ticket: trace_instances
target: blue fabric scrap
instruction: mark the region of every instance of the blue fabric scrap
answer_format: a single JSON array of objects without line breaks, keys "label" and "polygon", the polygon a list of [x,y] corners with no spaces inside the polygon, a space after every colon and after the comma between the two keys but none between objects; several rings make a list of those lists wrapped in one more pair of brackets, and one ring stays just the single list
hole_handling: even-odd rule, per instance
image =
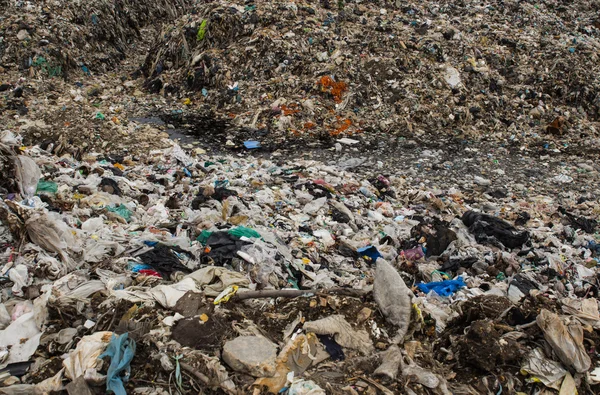
[{"label": "blue fabric scrap", "polygon": [[124,384],[129,378],[131,369],[130,365],[136,350],[136,344],[134,340],[129,338],[128,333],[125,333],[117,337],[114,334],[105,352],[99,356],[99,359],[106,357],[111,359],[110,365],[107,372],[107,378],[106,385],[107,393],[113,393],[116,395],[127,395]]}]

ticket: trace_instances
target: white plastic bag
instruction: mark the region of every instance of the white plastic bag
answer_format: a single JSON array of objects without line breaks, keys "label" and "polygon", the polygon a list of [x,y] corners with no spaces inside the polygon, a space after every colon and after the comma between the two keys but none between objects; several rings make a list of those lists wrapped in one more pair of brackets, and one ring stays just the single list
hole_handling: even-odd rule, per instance
[{"label": "white plastic bag", "polygon": [[15,159],[16,178],[18,182],[21,194],[28,199],[34,196],[36,192],[38,182],[41,177],[41,172],[34,160],[27,156],[19,155]]},{"label": "white plastic bag", "polygon": [[62,362],[65,369],[65,376],[70,379],[73,380],[80,376],[84,375],[88,369],[99,369],[103,361],[98,358],[106,348],[112,337],[113,332],[106,331],[104,332],[97,332],[89,336],[85,336],[80,340],[75,349],[69,352],[69,356]]}]

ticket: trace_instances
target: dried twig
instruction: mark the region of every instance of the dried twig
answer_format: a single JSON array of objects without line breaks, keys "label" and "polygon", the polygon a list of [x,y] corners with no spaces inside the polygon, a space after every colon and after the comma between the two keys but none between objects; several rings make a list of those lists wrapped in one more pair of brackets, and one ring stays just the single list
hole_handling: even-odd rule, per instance
[{"label": "dried twig", "polygon": [[183,369],[204,384],[209,387],[219,387],[223,391],[228,394],[232,395],[236,395],[239,393],[232,390],[222,385],[216,380],[211,380],[209,377],[202,373],[197,371],[193,366],[181,361],[179,363],[182,369]]}]

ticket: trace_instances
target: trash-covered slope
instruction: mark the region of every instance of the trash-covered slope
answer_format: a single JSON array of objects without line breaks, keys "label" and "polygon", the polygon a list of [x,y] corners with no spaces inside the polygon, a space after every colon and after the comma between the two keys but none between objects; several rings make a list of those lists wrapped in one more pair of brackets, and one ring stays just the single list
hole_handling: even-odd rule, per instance
[{"label": "trash-covered slope", "polygon": [[0,12],[0,65],[5,71],[19,70],[24,74],[40,77],[73,77],[111,70],[131,52],[130,46],[139,38],[141,28],[152,23],[161,23],[177,17],[183,13],[189,2],[185,0],[161,0],[146,2],[128,0],[118,1],[95,0],[89,1],[78,0],[66,2],[58,0],[38,2],[7,0]]},{"label": "trash-covered slope", "polygon": [[272,135],[327,134],[370,132],[458,135],[497,141],[513,138],[537,141],[540,134],[568,134],[577,139],[597,138],[600,102],[599,61],[598,57],[600,26],[597,2],[493,2],[460,1],[392,3],[376,2],[263,2],[222,1],[196,5],[191,12],[164,26],[144,64],[148,90],[191,99],[199,105],[206,103],[224,115],[235,115],[239,126],[268,130]]},{"label": "trash-covered slope", "polygon": [[[152,4],[94,1],[61,8],[62,2],[10,2],[10,13],[0,19],[0,175],[0,394],[46,393],[91,394],[420,394],[600,394],[599,234],[600,194],[597,124],[596,74],[597,3],[493,2],[345,3],[204,2],[179,15],[180,1]],[[91,40],[70,40],[63,51],[88,62],[89,74],[77,64],[59,75],[43,64],[20,70],[12,56],[34,56],[54,44],[34,45],[45,26],[59,26],[61,38],[80,31]],[[109,23],[85,17],[114,14],[122,16]]]}]

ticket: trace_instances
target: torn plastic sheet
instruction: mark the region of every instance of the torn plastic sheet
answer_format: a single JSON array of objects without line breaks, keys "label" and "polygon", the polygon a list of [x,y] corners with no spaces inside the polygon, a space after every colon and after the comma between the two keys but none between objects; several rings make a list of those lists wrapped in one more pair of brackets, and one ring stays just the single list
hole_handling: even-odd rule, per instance
[{"label": "torn plastic sheet", "polygon": [[545,357],[545,356],[541,348],[536,348],[530,352],[521,368],[521,372],[524,374],[528,374],[532,377],[528,378],[528,379],[534,382],[538,381],[542,383],[547,387],[558,390],[563,377],[566,375],[567,371],[563,368],[561,364]]},{"label": "torn plastic sheet", "polygon": [[27,199],[32,198],[35,194],[37,189],[37,185],[41,177],[41,172],[35,161],[29,157],[24,155],[19,155],[15,157],[15,164],[16,176],[21,194]]},{"label": "torn plastic sheet", "polygon": [[5,329],[0,332],[0,347],[10,347],[9,357],[0,364],[0,369],[11,363],[27,361],[36,350],[39,344],[42,333],[36,321],[36,310],[22,315],[15,320]]},{"label": "torn plastic sheet", "polygon": [[131,367],[130,366],[136,351],[136,344],[134,340],[129,338],[128,333],[117,336],[113,335],[105,351],[99,358],[110,357],[110,364],[107,373],[107,378],[106,385],[107,393],[113,393],[116,395],[127,395],[124,385],[129,379]]},{"label": "torn plastic sheet", "polygon": [[317,320],[305,322],[303,327],[305,331],[323,335],[333,335],[337,343],[344,347],[357,350],[364,354],[372,352],[374,348],[366,331],[354,329],[345,319],[343,315],[334,315]]},{"label": "torn plastic sheet", "polygon": [[536,319],[538,325],[544,333],[544,337],[556,353],[559,358],[566,366],[571,368],[580,373],[586,372],[591,367],[591,360],[583,344],[583,330],[580,323],[572,318],[561,317],[545,309],[542,309]]},{"label": "torn plastic sheet", "polygon": [[107,331],[102,332],[97,332],[87,336],[82,337],[75,349],[70,351],[68,357],[62,362],[65,369],[65,376],[72,380],[84,375],[88,370],[92,369],[96,371],[100,369],[102,365],[102,361],[99,357],[108,345],[114,332]]},{"label": "torn plastic sheet", "polygon": [[243,274],[229,270],[225,268],[214,266],[209,266],[198,270],[186,276],[186,278],[190,278],[197,282],[199,290],[204,291],[207,296],[218,296],[222,291],[230,286],[235,285],[239,287],[248,287],[250,283],[249,279]]}]

